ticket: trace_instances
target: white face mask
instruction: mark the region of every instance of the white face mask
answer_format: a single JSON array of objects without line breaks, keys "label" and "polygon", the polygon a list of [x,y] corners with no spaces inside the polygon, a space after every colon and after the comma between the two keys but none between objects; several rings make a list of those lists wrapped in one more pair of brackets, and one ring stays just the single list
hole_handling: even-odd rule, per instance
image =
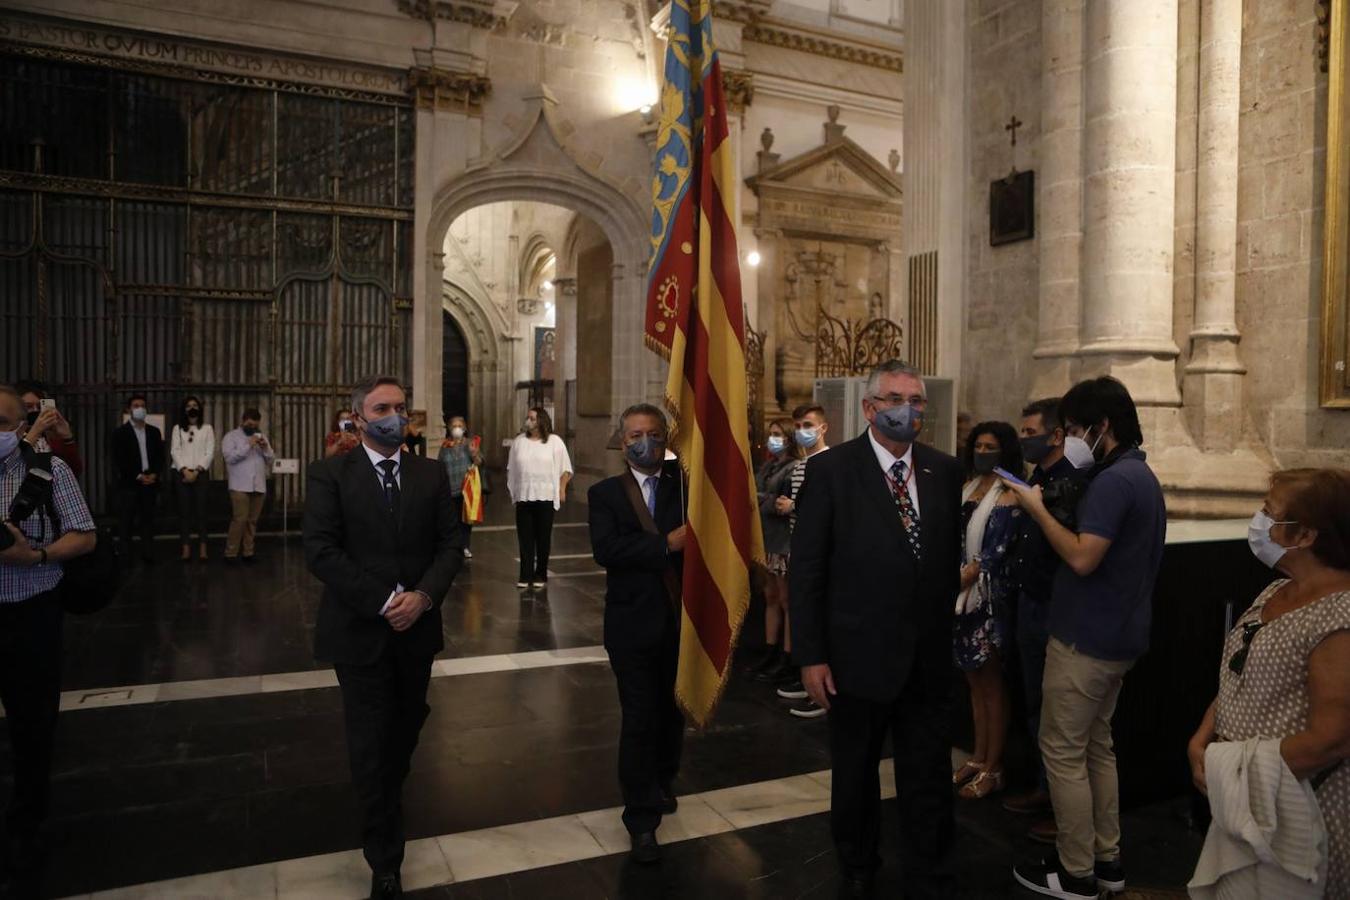
[{"label": "white face mask", "polygon": [[465,433],[465,429],[460,426],[454,426],[451,430],[451,436],[455,439],[462,439]]},{"label": "white face mask", "polygon": [[6,431],[0,432],[0,459],[6,458],[18,448],[20,437],[18,431]]},{"label": "white face mask", "polygon": [[1283,524],[1296,524],[1292,521],[1276,521],[1263,511],[1259,511],[1253,515],[1249,526],[1248,541],[1250,549],[1258,560],[1272,569],[1290,549],[1279,544],[1271,537],[1270,532],[1273,526]]},{"label": "white face mask", "polygon": [[1090,468],[1096,463],[1095,450],[1102,438],[1102,434],[1099,434],[1096,440],[1089,446],[1083,438],[1075,436],[1065,436],[1064,455],[1076,469],[1085,469]]}]

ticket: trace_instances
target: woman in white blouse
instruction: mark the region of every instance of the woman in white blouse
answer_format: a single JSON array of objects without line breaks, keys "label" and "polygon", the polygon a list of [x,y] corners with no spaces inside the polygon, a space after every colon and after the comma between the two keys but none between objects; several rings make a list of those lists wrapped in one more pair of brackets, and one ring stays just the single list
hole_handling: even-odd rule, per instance
[{"label": "woman in white blouse", "polygon": [[170,450],[180,526],[181,560],[191,560],[190,534],[195,531],[199,545],[199,560],[207,559],[207,533],[205,517],[205,507],[209,474],[215,451],[215,436],[212,426],[204,421],[203,404],[197,396],[189,395],[181,403],[179,421],[172,429]]},{"label": "woman in white blouse", "polygon": [[551,419],[543,408],[532,408],[528,412],[523,433],[516,437],[510,448],[507,469],[508,489],[515,506],[520,562],[518,588],[543,589],[546,583],[552,531],[555,513],[566,499],[567,488],[574,472],[565,444],[559,436],[553,433]]}]

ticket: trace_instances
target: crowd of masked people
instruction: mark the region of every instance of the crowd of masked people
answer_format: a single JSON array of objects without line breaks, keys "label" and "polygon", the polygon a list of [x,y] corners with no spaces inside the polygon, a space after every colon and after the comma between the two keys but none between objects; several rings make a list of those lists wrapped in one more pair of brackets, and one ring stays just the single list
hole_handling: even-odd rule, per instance
[{"label": "crowd of masked people", "polygon": [[[872,374],[863,404],[868,432],[830,449],[825,410],[808,405],[769,425],[765,459],[755,475],[766,549],[757,594],[763,597],[765,652],[749,662],[751,677],[776,691],[794,717],[828,717],[833,758],[832,822],[845,896],[869,896],[877,865],[878,791],[876,764],[888,729],[894,743],[906,896],[953,896],[957,882],[948,860],[953,803],[999,797],[1005,809],[1027,816],[1028,837],[1055,848],[1045,859],[1015,866],[1013,881],[1040,895],[1077,899],[1126,889],[1111,724],[1123,680],[1148,649],[1154,588],[1167,532],[1163,492],[1147,461],[1138,413],[1125,385],[1109,376],[1083,381],[1063,396],[1026,404],[1017,422],[961,420],[957,460],[923,444],[927,397],[919,373],[892,362]],[[1220,759],[1224,796],[1191,887],[1197,896],[1350,896],[1350,773],[1339,762],[1350,754],[1350,472],[1340,468],[1278,471],[1248,531],[1252,553],[1283,576],[1256,600],[1228,637],[1216,700],[1187,748],[1198,789],[1213,793]],[[1285,856],[1272,865],[1268,849],[1242,845],[1254,822],[1231,814],[1233,794],[1302,784],[1293,793],[1307,819],[1286,831]],[[944,727],[953,667],[969,689],[974,753],[952,772]],[[1019,692],[1035,751],[1035,779],[1014,792],[1003,764],[1014,694]],[[1309,843],[1326,849],[1315,864],[1305,851]]]}]

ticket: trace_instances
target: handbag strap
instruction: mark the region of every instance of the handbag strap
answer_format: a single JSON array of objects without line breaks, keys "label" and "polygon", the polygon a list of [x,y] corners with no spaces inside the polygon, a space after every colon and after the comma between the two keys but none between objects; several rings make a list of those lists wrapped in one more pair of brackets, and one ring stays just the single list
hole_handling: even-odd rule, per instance
[{"label": "handbag strap", "polygon": [[[645,532],[657,535],[661,533],[642,495],[636,479],[627,475],[620,476],[624,491]],[[672,566],[668,563],[663,569],[662,575],[668,597],[676,609],[680,608],[682,593],[681,579]]]}]

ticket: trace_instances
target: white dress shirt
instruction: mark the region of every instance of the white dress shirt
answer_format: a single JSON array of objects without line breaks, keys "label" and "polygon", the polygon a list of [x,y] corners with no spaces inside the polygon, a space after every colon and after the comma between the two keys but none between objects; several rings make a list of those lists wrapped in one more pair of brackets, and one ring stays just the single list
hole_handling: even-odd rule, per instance
[{"label": "white dress shirt", "polygon": [[[384,488],[384,474],[380,464],[387,460],[395,461],[394,478],[401,491],[401,448],[395,451],[392,455],[387,457],[374,450],[363,441],[361,445],[373,466],[382,492]],[[394,599],[397,595],[405,592],[406,588],[400,582],[395,587],[380,610],[382,616],[387,612]],[[423,593],[428,609],[432,606],[430,597]]]},{"label": "white dress shirt", "polygon": [[380,464],[386,460],[391,460],[395,462],[394,479],[401,489],[401,448],[396,450],[391,456],[386,457],[371,448],[362,441],[362,447],[374,468],[382,490],[384,483],[383,470]]},{"label": "white dress shirt", "polygon": [[137,426],[133,421],[133,432],[137,439],[142,467],[141,471],[146,472],[150,468],[148,459],[147,442],[147,433],[144,424]]},{"label": "white dress shirt", "polygon": [[907,476],[905,485],[916,515],[921,516],[917,483],[917,475],[914,471],[913,454],[913,445],[911,444],[903,457],[896,457],[877,441],[869,426],[867,433],[877,459],[885,475],[890,478],[891,469],[897,460],[905,462]]},{"label": "white dress shirt", "polygon": [[660,478],[660,472],[650,475],[639,471],[630,465],[630,472],[640,487],[644,500],[648,505],[649,511],[654,506],[653,498],[658,490]]}]

